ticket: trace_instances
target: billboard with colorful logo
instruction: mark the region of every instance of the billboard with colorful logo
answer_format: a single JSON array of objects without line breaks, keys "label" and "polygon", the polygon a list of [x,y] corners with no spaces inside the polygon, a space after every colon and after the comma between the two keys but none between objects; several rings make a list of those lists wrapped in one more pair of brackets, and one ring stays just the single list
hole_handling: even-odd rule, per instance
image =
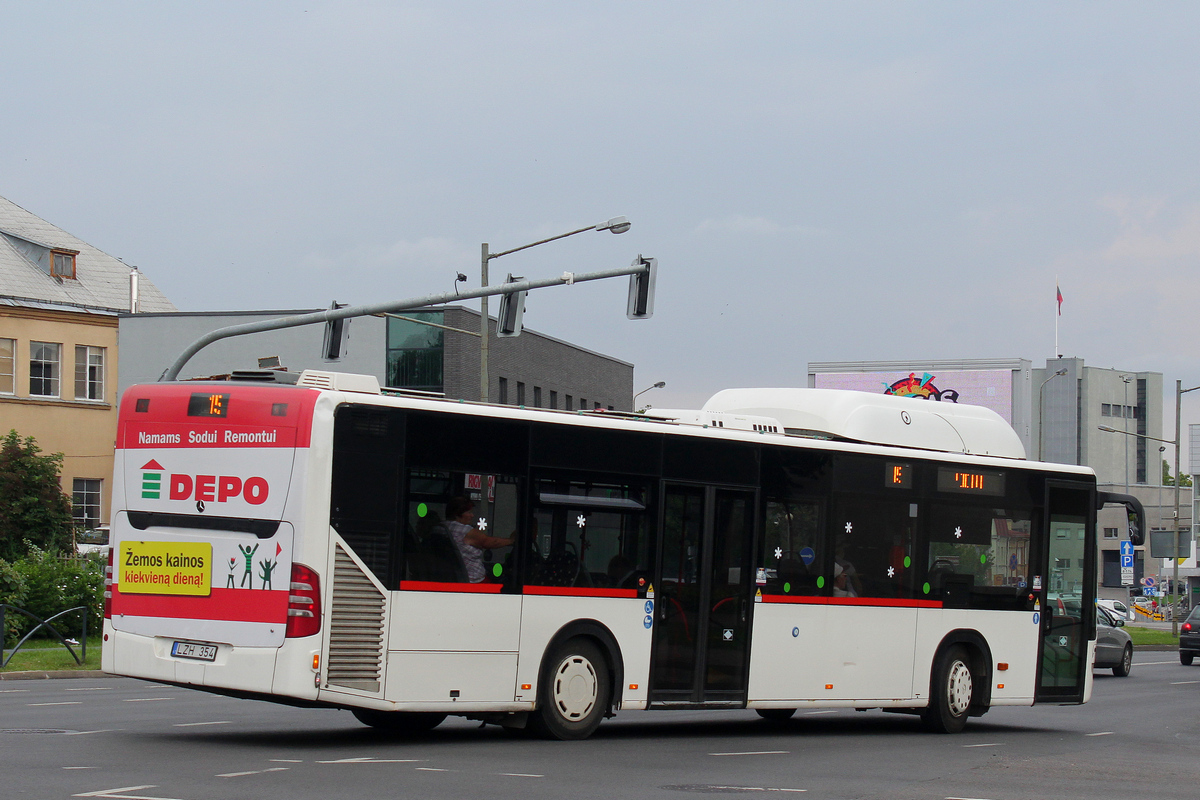
[{"label": "billboard with colorful logo", "polygon": [[901,371],[818,373],[813,374],[815,388],[853,390],[933,401],[959,403],[983,406],[999,413],[1009,424],[1013,423],[1012,390],[1013,372],[1009,370],[911,370]]}]

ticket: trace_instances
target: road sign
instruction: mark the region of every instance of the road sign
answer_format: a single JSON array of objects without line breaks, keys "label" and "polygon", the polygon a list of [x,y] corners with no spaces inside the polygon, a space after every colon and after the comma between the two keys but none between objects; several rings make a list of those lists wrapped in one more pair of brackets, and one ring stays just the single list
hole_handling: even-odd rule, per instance
[{"label": "road sign", "polygon": [[1132,556],[1134,553],[1134,547],[1131,541],[1127,540],[1120,541],[1120,554],[1123,556]]},{"label": "road sign", "polygon": [[1156,583],[1155,578],[1151,576],[1146,576],[1141,581],[1142,585],[1148,588],[1154,587]]},{"label": "road sign", "polygon": [[1134,568],[1134,555],[1120,555],[1120,565],[1122,569],[1128,568],[1130,569]]},{"label": "road sign", "polygon": [[1121,568],[1121,585],[1125,587],[1132,587],[1134,584],[1134,568],[1131,566]]}]

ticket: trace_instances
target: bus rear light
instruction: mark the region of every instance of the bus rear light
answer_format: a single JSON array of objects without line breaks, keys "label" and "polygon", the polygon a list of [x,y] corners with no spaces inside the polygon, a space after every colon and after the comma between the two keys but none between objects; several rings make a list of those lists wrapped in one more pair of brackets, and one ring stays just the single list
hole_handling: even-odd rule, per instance
[{"label": "bus rear light", "polygon": [[301,564],[292,564],[289,591],[286,631],[285,636],[289,638],[298,638],[314,635],[320,631],[321,621],[319,577],[314,570]]},{"label": "bus rear light", "polygon": [[111,619],[112,591],[112,582],[114,559],[114,552],[112,547],[110,546],[108,551],[107,562],[104,572],[103,619]]}]

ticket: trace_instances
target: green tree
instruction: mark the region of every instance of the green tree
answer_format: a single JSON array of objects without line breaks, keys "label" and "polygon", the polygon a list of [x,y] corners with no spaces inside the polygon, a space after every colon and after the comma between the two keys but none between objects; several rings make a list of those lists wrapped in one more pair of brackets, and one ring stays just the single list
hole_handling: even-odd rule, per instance
[{"label": "green tree", "polygon": [[[1162,459],[1162,486],[1175,486],[1175,481],[1171,473],[1170,467],[1166,459]],[[1193,483],[1190,475],[1184,474],[1181,478],[1180,487],[1191,487]]]},{"label": "green tree", "polygon": [[60,487],[60,476],[63,457],[61,453],[42,455],[33,437],[22,438],[12,429],[0,442],[0,559],[12,561],[27,553],[27,541],[46,551],[57,552],[70,543],[70,531],[73,524],[71,502]]}]

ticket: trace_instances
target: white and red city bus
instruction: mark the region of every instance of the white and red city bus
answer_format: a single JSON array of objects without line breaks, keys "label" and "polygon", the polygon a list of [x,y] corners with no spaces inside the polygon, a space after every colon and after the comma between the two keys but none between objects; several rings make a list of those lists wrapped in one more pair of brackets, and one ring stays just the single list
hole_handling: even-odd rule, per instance
[{"label": "white and red city bus", "polygon": [[[1087,468],[1027,462],[1013,429],[987,409],[828,390],[737,390],[719,393],[701,410],[632,415],[495,406],[381,392],[372,377],[312,371],[257,380],[158,383],[128,388],[121,400],[102,667],[108,672],[237,696],[300,705],[350,709],[365,724],[396,730],[426,730],[452,714],[566,738],[584,738],[607,716],[629,709],[746,708],[779,720],[802,708],[876,708],[919,715],[931,729],[952,733],[993,706],[1086,702],[1094,642],[1095,513],[1104,500]],[[484,579],[471,582],[467,561],[446,512],[465,506],[474,529],[515,544],[484,551]]]}]

